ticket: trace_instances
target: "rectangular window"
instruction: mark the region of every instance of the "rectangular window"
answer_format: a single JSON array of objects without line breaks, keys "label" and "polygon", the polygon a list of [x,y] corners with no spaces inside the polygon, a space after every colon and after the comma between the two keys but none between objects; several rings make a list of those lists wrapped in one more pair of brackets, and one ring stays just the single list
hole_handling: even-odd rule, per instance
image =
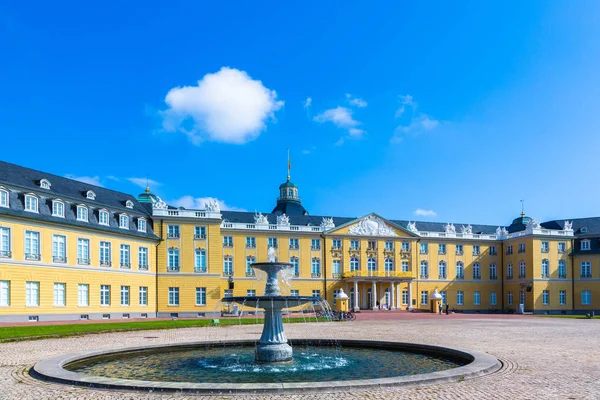
[{"label": "rectangular window", "polygon": [[167,270],[170,271],[179,271],[179,250],[177,249],[169,249],[168,252],[168,261]]},{"label": "rectangular window", "polygon": [[315,297],[320,297],[320,290],[312,290],[312,296]]},{"label": "rectangular window", "polygon": [[549,243],[548,241],[545,241],[541,242],[541,251],[542,253],[546,253],[549,252]]},{"label": "rectangular window", "polygon": [[168,290],[168,305],[171,306],[179,306],[179,287],[169,287]]},{"label": "rectangular window", "polygon": [[101,285],[100,290],[100,305],[103,306],[109,306],[110,304],[110,285]]},{"label": "rectangular window", "polygon": [[525,278],[526,276],[526,266],[525,262],[521,261],[519,264],[519,278]]},{"label": "rectangular window", "polygon": [[139,289],[139,305],[142,306],[147,306],[148,304],[148,287],[142,286],[140,286]]},{"label": "rectangular window", "polygon": [[255,248],[256,246],[256,238],[254,237],[246,237],[246,247],[249,248]]},{"label": "rectangular window", "polygon": [[204,287],[197,287],[196,290],[196,306],[206,306],[206,288]]},{"label": "rectangular window", "polygon": [[228,276],[233,275],[233,261],[232,257],[228,256],[226,256],[225,258],[224,256],[223,271],[223,275],[224,275]]},{"label": "rectangular window", "polygon": [[582,290],[581,293],[581,304],[584,305],[591,305],[591,291],[589,290]]},{"label": "rectangular window", "polygon": [[580,264],[580,274],[581,278],[591,278],[591,262],[589,261],[582,261]]},{"label": "rectangular window", "polygon": [[543,305],[549,305],[549,291],[547,290],[543,290],[542,293],[542,301]]},{"label": "rectangular window", "polygon": [[401,249],[402,252],[409,252],[410,250],[410,243],[408,242],[402,242]]},{"label": "rectangular window", "polygon": [[549,278],[550,274],[549,270],[550,272],[549,260],[545,259],[543,259],[541,265],[541,272],[542,278]]},{"label": "rectangular window", "polygon": [[139,247],[138,250],[138,268],[141,270],[147,270],[149,265],[148,264],[148,248],[146,247]]},{"label": "rectangular window", "polygon": [[223,239],[223,246],[226,247],[233,247],[233,237],[231,236],[224,236]]},{"label": "rectangular window", "polygon": [[428,252],[428,244],[426,243],[421,243],[420,246],[420,254],[427,254]]},{"label": "rectangular window", "polygon": [[590,241],[588,240],[582,240],[581,243],[581,250],[585,251],[590,250]]},{"label": "rectangular window", "polygon": [[299,290],[291,290],[291,296],[293,296],[298,297],[299,295]]},{"label": "rectangular window", "polygon": [[127,268],[127,269],[131,267],[130,256],[130,246],[128,245],[121,244],[120,247],[120,267],[123,268]]},{"label": "rectangular window", "polygon": [[278,241],[276,237],[269,237],[268,240],[268,247],[278,248]]},{"label": "rectangular window", "polygon": [[252,267],[252,266],[255,262],[255,257],[253,256],[247,256],[246,261],[246,276],[255,276],[255,273]]},{"label": "rectangular window", "polygon": [[4,227],[0,227],[0,257],[4,258],[8,258],[12,256],[11,250],[10,233],[10,228]]},{"label": "rectangular window", "polygon": [[442,297],[441,302],[443,305],[447,304],[447,302],[446,291],[441,291],[440,294]]},{"label": "rectangular window", "polygon": [[290,259],[291,264],[292,263],[294,270],[294,275],[295,277],[299,277],[300,276],[299,269],[299,259],[296,257],[294,257]]},{"label": "rectangular window", "polygon": [[206,226],[195,226],[194,229],[194,239],[198,240],[202,240],[206,239]]},{"label": "rectangular window", "polygon": [[526,250],[526,244],[524,243],[520,243],[518,247],[518,252],[520,253],[524,253]]},{"label": "rectangular window", "polygon": [[10,305],[10,281],[5,280],[1,280],[3,281],[0,281],[0,306],[4,306],[5,307]]},{"label": "rectangular window", "polygon": [[496,293],[497,292],[493,291],[491,292],[490,293],[490,304],[491,306],[495,306],[497,303],[497,298]]},{"label": "rectangular window", "polygon": [[168,225],[167,234],[167,238],[171,238],[176,239],[180,237],[180,230],[178,225]]},{"label": "rectangular window", "polygon": [[507,295],[507,299],[508,303],[509,306],[513,304],[513,293],[512,291],[508,291]]},{"label": "rectangular window", "polygon": [[377,248],[377,242],[375,241],[368,241],[367,244],[367,249],[370,250],[376,250]]},{"label": "rectangular window", "polygon": [[100,266],[111,266],[111,243],[102,241],[100,243]]},{"label": "rectangular window", "polygon": [[25,198],[25,211],[38,212],[38,199],[35,197],[30,195],[26,195]]},{"label": "rectangular window", "polygon": [[564,290],[560,290],[559,293],[559,301],[560,305],[566,305],[566,291]]},{"label": "rectangular window", "polygon": [[456,272],[456,279],[464,279],[464,264],[460,261],[456,263],[456,268],[455,266]]},{"label": "rectangular window", "polygon": [[496,280],[497,278],[497,269],[496,264],[490,264],[489,268],[489,272],[490,280]]},{"label": "rectangular window", "polygon": [[464,301],[464,292],[462,291],[457,291],[457,305],[458,305],[462,306]]},{"label": "rectangular window", "polygon": [[89,250],[90,246],[89,239],[79,238],[77,240],[77,264],[82,265],[90,265],[90,255]]},{"label": "rectangular window", "polygon": [[26,282],[26,306],[39,306],[39,282]]},{"label": "rectangular window", "polygon": [[479,291],[475,291],[474,294],[474,305],[480,305],[480,293]]},{"label": "rectangular window", "polygon": [[320,277],[321,275],[320,263],[320,259],[316,258],[313,258],[311,264],[311,277]]},{"label": "rectangular window", "polygon": [[428,292],[426,291],[421,291],[421,305],[427,305],[428,303]]},{"label": "rectangular window", "polygon": [[342,247],[342,241],[339,239],[336,239],[332,240],[332,248],[335,249],[341,249]]},{"label": "rectangular window", "polygon": [[559,260],[558,263],[558,277],[561,278],[565,278],[567,277],[566,264],[565,260]]},{"label": "rectangular window", "polygon": [[78,306],[82,307],[87,306],[89,306],[89,285],[87,284],[78,284]]},{"label": "rectangular window", "polygon": [[52,215],[55,216],[60,217],[64,217],[64,203],[63,203],[59,201],[53,201],[52,204]]},{"label": "rectangular window", "polygon": [[249,297],[255,297],[256,295],[256,291],[252,289],[248,289],[247,292],[246,296]]},{"label": "rectangular window", "polygon": [[481,279],[481,271],[480,264],[478,263],[473,263],[473,279],[477,280]]},{"label": "rectangular window", "polygon": [[233,290],[227,289],[228,290],[224,290],[224,296],[222,297],[232,297],[233,295]]},{"label": "rectangular window", "polygon": [[442,255],[445,254],[446,254],[446,244],[439,244],[438,247],[438,254]]},{"label": "rectangular window", "polygon": [[66,258],[66,236],[58,235],[53,235],[52,250],[53,262],[58,263],[66,263],[67,259]]},{"label": "rectangular window", "polygon": [[333,271],[334,277],[337,277],[341,275],[341,260],[337,259],[333,260]]},{"label": "rectangular window", "polygon": [[9,195],[7,191],[5,190],[0,190],[0,206],[5,207],[9,207]]},{"label": "rectangular window", "polygon": [[128,229],[129,227],[129,219],[127,215],[123,215],[123,214],[119,216],[119,227],[121,228]]},{"label": "rectangular window", "polygon": [[392,241],[386,241],[385,244],[385,250],[389,251],[393,251],[394,249],[394,242]]},{"label": "rectangular window", "polygon": [[402,260],[401,265],[402,272],[409,272],[409,265],[408,261],[403,261]]},{"label": "rectangular window", "polygon": [[566,242],[559,242],[558,245],[558,253],[563,254],[566,252]]},{"label": "rectangular window", "polygon": [[311,239],[311,249],[314,250],[320,250],[320,239]]},{"label": "rectangular window", "polygon": [[489,254],[492,255],[497,255],[497,251],[496,246],[490,246],[489,249]]},{"label": "rectangular window", "polygon": [[54,306],[65,306],[66,304],[66,296],[65,298],[66,284],[64,283],[54,283]]},{"label": "rectangular window", "polygon": [[409,302],[408,295],[408,291],[406,290],[402,290],[402,305],[407,306]]},{"label": "rectangular window", "polygon": [[206,260],[206,250],[202,249],[196,249],[195,251],[194,268],[194,272],[199,273],[206,273],[207,271]]},{"label": "rectangular window", "polygon": [[514,273],[513,268],[513,264],[509,263],[508,265],[507,263],[506,275],[507,279],[513,279]]},{"label": "rectangular window", "polygon": [[513,254],[513,247],[512,245],[508,245],[507,247],[506,254],[509,255]]},{"label": "rectangular window", "polygon": [[138,218],[138,231],[142,232],[146,232],[147,228],[146,229],[147,224],[146,220],[141,218]]},{"label": "rectangular window", "polygon": [[39,232],[25,231],[25,259],[30,260],[40,260],[40,236]]},{"label": "rectangular window", "polygon": [[290,249],[295,250],[299,249],[299,239],[297,238],[290,238],[289,241],[289,245]]},{"label": "rectangular window", "polygon": [[456,255],[462,255],[464,251],[463,245],[459,244],[457,244],[456,247]]},{"label": "rectangular window", "polygon": [[480,255],[480,246],[478,245],[473,245],[472,247],[473,251],[473,255]]},{"label": "rectangular window", "polygon": [[109,212],[100,210],[102,211],[99,211],[99,224],[104,225],[109,225]]},{"label": "rectangular window", "polygon": [[121,286],[121,293],[120,291],[121,297],[121,306],[129,306],[130,304],[130,287],[128,286]]},{"label": "rectangular window", "polygon": [[520,298],[519,301],[520,299],[520,304],[525,304],[525,289],[521,288],[523,289],[520,289],[519,294]]},{"label": "rectangular window", "polygon": [[360,244],[358,240],[351,240],[350,243],[350,248],[353,250],[358,250],[360,248]]},{"label": "rectangular window", "polygon": [[77,206],[77,216],[76,216],[78,221],[83,221],[87,222],[88,220],[88,211],[87,207],[83,206]]}]

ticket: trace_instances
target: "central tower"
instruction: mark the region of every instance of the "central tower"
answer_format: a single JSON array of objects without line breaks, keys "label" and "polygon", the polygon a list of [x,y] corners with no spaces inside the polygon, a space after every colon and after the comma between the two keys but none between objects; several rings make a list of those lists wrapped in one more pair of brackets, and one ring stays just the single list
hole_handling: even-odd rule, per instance
[{"label": "central tower", "polygon": [[274,214],[286,214],[287,216],[308,215],[308,213],[302,205],[301,200],[298,194],[298,188],[290,179],[291,164],[288,148],[287,180],[279,186],[279,196],[277,199],[277,203],[272,212]]}]

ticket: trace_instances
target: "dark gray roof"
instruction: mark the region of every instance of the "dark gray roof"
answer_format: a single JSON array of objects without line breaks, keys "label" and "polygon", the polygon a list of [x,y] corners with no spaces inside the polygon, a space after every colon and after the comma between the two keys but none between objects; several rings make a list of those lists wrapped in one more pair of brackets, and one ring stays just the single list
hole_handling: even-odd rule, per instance
[{"label": "dark gray roof", "polygon": [[[423,222],[417,221],[415,222],[417,230],[421,231],[430,232],[445,232],[445,225],[448,223],[434,222]],[[498,226],[485,225],[471,224],[472,228],[472,232],[475,234],[495,234]],[[403,220],[392,220],[390,221],[406,229],[408,225],[409,221]],[[460,232],[460,228],[462,225],[467,226],[470,224],[453,223],[455,227],[457,232]]]},{"label": "dark gray roof", "polygon": [[[567,220],[572,222],[572,227],[574,231],[575,236],[589,236],[600,235],[600,217],[589,217],[585,218],[567,219]],[[565,220],[552,220],[547,222],[541,223],[542,227],[549,229],[557,229],[561,230],[564,228],[564,224]]]},{"label": "dark gray roof", "polygon": [[[133,196],[123,193],[38,171],[3,162],[0,161],[0,184],[10,190],[9,199],[9,208],[0,207],[0,214],[63,224],[114,233],[154,239],[159,239],[153,232],[151,216],[151,210],[138,202]],[[38,197],[38,213],[24,211],[24,198],[26,193],[35,193]],[[52,201],[56,199],[61,199],[65,204],[64,217],[52,216]],[[90,207],[88,213],[88,222],[78,221],[76,207],[80,204],[84,204]],[[98,224],[98,213],[101,208],[110,211],[109,226]],[[121,212],[130,215],[130,229],[119,228],[118,219]],[[139,216],[147,220],[147,232],[138,232],[137,225]],[[51,190],[39,188],[39,180],[46,178],[51,184]],[[95,200],[87,199],[85,195],[88,190],[92,190],[96,195]],[[127,199],[133,202],[133,209],[126,208]]]}]

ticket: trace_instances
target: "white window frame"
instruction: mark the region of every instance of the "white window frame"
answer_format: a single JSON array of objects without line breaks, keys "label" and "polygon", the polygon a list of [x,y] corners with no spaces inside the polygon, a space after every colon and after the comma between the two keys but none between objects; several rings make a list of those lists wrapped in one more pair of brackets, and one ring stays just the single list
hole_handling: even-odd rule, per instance
[{"label": "white window frame", "polygon": [[89,305],[89,284],[78,284],[78,306],[81,307],[88,307]]},{"label": "white window frame", "polygon": [[198,306],[206,306],[206,287],[196,287],[195,305]]},{"label": "white window frame", "polygon": [[120,291],[120,305],[123,306],[129,306],[130,304],[130,286],[122,285],[121,284]]},{"label": "white window frame", "polygon": [[179,306],[180,304],[180,298],[179,287],[169,287],[168,290],[168,306]]},{"label": "white window frame", "polygon": [[476,306],[480,306],[481,304],[481,292],[479,291],[474,291],[473,294],[474,295],[473,300],[473,304]]},{"label": "white window frame", "polygon": [[141,217],[137,219],[138,223],[138,231],[141,232],[146,232],[147,230],[147,222],[145,218],[141,218]]},{"label": "white window frame", "polygon": [[507,294],[507,302],[509,306],[512,305],[513,305],[513,293],[512,291],[508,291]]},{"label": "white window frame", "polygon": [[491,291],[490,294],[490,305],[492,306],[496,306],[497,304],[497,293],[495,291]]},{"label": "white window frame", "polygon": [[360,271],[360,261],[358,257],[351,257],[350,262],[350,271]]},{"label": "white window frame", "polygon": [[95,192],[91,191],[93,190],[88,190],[86,193],[86,198],[91,200],[95,200],[96,196]]},{"label": "white window frame", "polygon": [[52,203],[52,216],[57,217],[64,218],[65,216],[65,203],[61,200],[53,200]]},{"label": "white window frame", "polygon": [[10,306],[10,281],[8,280],[0,280],[0,307],[6,307]]},{"label": "white window frame", "polygon": [[12,258],[11,243],[12,245],[11,236],[11,228],[7,227],[0,227],[0,258]]},{"label": "white window frame", "polygon": [[419,273],[419,277],[423,279],[427,279],[429,275],[428,272],[428,262],[425,260],[421,260],[420,265]]},{"label": "white window frame", "polygon": [[464,291],[457,291],[456,294],[457,301],[457,305],[463,306],[464,304]]},{"label": "white window frame", "polygon": [[148,270],[149,268],[149,248],[147,247],[139,246],[138,249],[138,269],[143,270]]},{"label": "white window frame", "polygon": [[311,277],[320,277],[321,275],[321,267],[320,258],[315,257],[311,259]]},{"label": "white window frame", "polygon": [[51,189],[51,185],[50,181],[44,178],[42,179],[41,179],[39,184],[40,188],[49,190]]},{"label": "white window frame", "polygon": [[581,251],[589,251],[591,248],[591,241],[587,239],[586,240],[582,240],[580,244],[581,247],[580,248]]},{"label": "white window frame", "polygon": [[[27,230],[25,232],[25,251],[26,259],[31,260],[41,260],[41,236],[40,232]],[[37,249],[37,253],[33,252]],[[27,257],[28,253],[31,256]]]},{"label": "white window frame", "polygon": [[464,264],[462,261],[458,261],[455,266],[456,272],[456,278],[459,279],[464,279]]},{"label": "white window frame", "polygon": [[37,307],[41,304],[39,302],[40,298],[39,294],[40,288],[40,282],[30,281],[26,281],[26,307]]},{"label": "white window frame", "polygon": [[197,273],[206,273],[207,271],[206,254],[206,250],[204,249],[197,249],[195,250],[194,259],[194,272]]},{"label": "white window frame", "polygon": [[38,197],[32,194],[26,194],[24,198],[24,209],[25,211],[38,213],[39,211],[39,201]]},{"label": "white window frame", "polygon": [[339,259],[334,259],[333,262],[333,273],[334,275],[338,275],[341,274],[341,260]]},{"label": "white window frame", "polygon": [[372,272],[377,271],[378,269],[377,262],[376,258],[372,257],[369,257],[367,260],[367,271]]},{"label": "white window frame", "polygon": [[223,275],[230,276],[228,275],[233,275],[234,270],[233,257],[228,255],[223,257]]},{"label": "white window frame", "polygon": [[67,263],[67,238],[65,235],[61,235],[53,234],[52,239],[52,261],[59,263]]},{"label": "white window frame", "polygon": [[180,266],[179,253],[179,249],[175,248],[170,248],[169,250],[168,248],[167,270],[172,271],[179,271]]},{"label": "white window frame", "polygon": [[76,208],[76,217],[77,221],[89,222],[89,209],[84,205],[77,205]]},{"label": "white window frame", "polygon": [[547,306],[548,304],[549,306],[549,290],[543,290],[542,293],[542,304]]},{"label": "white window frame", "polygon": [[64,283],[54,283],[53,288],[54,297],[53,298],[53,303],[55,307],[65,307],[66,305],[66,284]]},{"label": "white window frame", "polygon": [[112,266],[112,243],[107,241],[100,241],[99,248],[100,252],[99,257],[99,262],[101,266]]},{"label": "white window frame", "polygon": [[591,261],[581,261],[580,264],[580,277],[584,278],[591,277],[592,266]]},{"label": "white window frame", "polygon": [[119,228],[124,229],[129,229],[129,216],[126,214],[119,214]]},{"label": "white window frame", "polygon": [[591,305],[592,299],[592,294],[591,290],[582,290],[581,293],[581,305]]},{"label": "white window frame", "polygon": [[110,224],[110,214],[108,210],[102,209],[103,210],[99,210],[99,215],[98,220],[100,225],[109,226]]},{"label": "white window frame", "polygon": [[10,207],[10,192],[6,189],[4,187],[0,187],[0,207],[6,207],[6,208]]},{"label": "white window frame", "polygon": [[140,307],[141,306],[147,306],[148,304],[148,287],[146,286],[140,286],[139,289],[139,294],[138,299]]},{"label": "white window frame", "polygon": [[566,305],[566,290],[560,290],[559,293],[559,305],[563,306]]},{"label": "white window frame", "polygon": [[100,306],[110,306],[111,304],[111,286],[109,285],[101,285],[100,288]]},{"label": "white window frame", "polygon": [[131,209],[134,207],[134,203],[130,200],[127,200],[126,203],[126,208]]},{"label": "white window frame", "polygon": [[121,244],[120,247],[119,257],[120,263],[119,262],[120,268],[124,268],[128,269],[131,268],[131,250],[130,245],[125,244]]},{"label": "white window frame", "polygon": [[290,262],[293,266],[294,270],[294,276],[299,277],[300,275],[300,269],[299,258],[297,257],[292,257],[290,258]]},{"label": "white window frame", "polygon": [[421,305],[428,305],[429,299],[428,295],[428,291],[421,291]]}]

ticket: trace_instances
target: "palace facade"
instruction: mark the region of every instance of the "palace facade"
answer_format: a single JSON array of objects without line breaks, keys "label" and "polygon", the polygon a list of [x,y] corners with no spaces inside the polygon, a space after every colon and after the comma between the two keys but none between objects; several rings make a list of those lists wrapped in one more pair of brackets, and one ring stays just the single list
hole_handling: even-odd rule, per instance
[{"label": "palace facade", "polygon": [[219,312],[218,300],[231,295],[261,295],[265,284],[256,278],[250,264],[266,260],[269,247],[275,248],[278,260],[293,263],[294,274],[288,295],[319,295],[333,304],[337,290],[344,289],[355,309],[394,309],[431,311],[433,293],[437,291],[450,308],[467,312],[515,312],[522,307],[525,312],[561,314],[583,313],[600,310],[600,217],[538,222],[523,214],[506,226],[390,220],[373,213],[360,218],[309,215],[301,203],[298,187],[288,179],[280,187],[276,205],[270,213],[221,211],[217,203],[208,203],[203,211],[171,207],[147,189],[138,197],[0,161],[0,321],[22,321],[211,316]]}]

